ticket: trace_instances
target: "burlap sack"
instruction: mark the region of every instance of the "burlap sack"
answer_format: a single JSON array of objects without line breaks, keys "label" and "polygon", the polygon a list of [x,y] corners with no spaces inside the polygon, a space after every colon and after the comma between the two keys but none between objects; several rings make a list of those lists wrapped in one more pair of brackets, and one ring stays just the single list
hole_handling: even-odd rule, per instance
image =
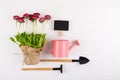
[{"label": "burlap sack", "polygon": [[21,49],[23,53],[24,59],[25,64],[29,65],[38,64],[40,61],[40,52],[43,50],[40,48],[34,48],[27,46],[20,46]]}]

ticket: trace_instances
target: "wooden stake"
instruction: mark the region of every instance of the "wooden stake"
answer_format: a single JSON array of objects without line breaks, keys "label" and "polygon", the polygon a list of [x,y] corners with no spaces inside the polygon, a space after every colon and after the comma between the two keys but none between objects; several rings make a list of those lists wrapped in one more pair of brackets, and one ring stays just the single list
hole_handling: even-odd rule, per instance
[{"label": "wooden stake", "polygon": [[58,31],[59,38],[60,37],[64,36],[63,35],[63,31]]}]

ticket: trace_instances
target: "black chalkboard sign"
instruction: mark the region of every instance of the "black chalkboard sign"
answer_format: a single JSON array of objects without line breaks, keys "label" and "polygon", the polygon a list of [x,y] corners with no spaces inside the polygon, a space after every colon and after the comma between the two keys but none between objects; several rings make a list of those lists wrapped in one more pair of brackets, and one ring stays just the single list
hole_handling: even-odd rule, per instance
[{"label": "black chalkboard sign", "polygon": [[67,31],[69,30],[69,21],[61,20],[54,20],[54,30]]}]

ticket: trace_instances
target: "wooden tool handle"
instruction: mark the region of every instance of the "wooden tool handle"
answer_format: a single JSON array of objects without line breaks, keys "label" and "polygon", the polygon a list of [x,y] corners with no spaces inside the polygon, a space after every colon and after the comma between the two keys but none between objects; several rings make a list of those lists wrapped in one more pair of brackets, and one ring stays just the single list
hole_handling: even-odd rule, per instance
[{"label": "wooden tool handle", "polygon": [[63,31],[58,31],[58,34],[61,38],[63,35]]},{"label": "wooden tool handle", "polygon": [[22,68],[22,70],[53,70],[53,68]]},{"label": "wooden tool handle", "polygon": [[44,62],[72,62],[72,60],[68,60],[64,59],[60,60],[62,59],[52,60],[47,59],[43,59],[39,61]]}]

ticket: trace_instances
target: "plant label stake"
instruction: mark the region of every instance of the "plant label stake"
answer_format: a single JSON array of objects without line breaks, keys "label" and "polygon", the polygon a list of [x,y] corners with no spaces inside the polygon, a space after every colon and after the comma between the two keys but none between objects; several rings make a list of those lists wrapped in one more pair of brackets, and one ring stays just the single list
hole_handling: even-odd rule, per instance
[{"label": "plant label stake", "polygon": [[81,57],[80,55],[79,59],[42,59],[39,61],[44,62],[78,62],[80,64],[85,64],[89,62],[89,59],[85,57]]},{"label": "plant label stake", "polygon": [[52,71],[59,70],[62,74],[63,72],[63,65],[61,64],[59,68],[23,68],[21,69],[25,71],[34,70],[54,70]]},{"label": "plant label stake", "polygon": [[63,31],[68,31],[69,29],[69,21],[61,20],[55,20],[54,23],[54,30],[57,30],[58,32],[58,34],[60,37],[63,36]]}]

